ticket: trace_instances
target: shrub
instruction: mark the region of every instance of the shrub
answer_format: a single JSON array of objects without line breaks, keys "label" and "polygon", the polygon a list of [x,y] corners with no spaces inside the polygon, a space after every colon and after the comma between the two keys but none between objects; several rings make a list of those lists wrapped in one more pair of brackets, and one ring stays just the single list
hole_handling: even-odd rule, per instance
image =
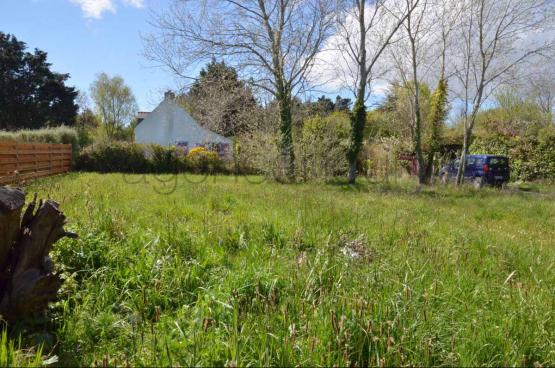
[{"label": "shrub", "polygon": [[491,134],[485,134],[475,138],[470,149],[471,153],[478,154],[496,154],[509,157],[511,168],[511,178],[514,180],[529,180],[544,179],[555,180],[555,129],[548,127],[540,130],[537,134],[521,136],[517,135]]},{"label": "shrub", "polygon": [[88,147],[82,151],[76,161],[76,169],[84,171],[93,171],[106,173],[111,172],[136,173],[144,173],[149,172],[150,167],[150,163],[146,156],[144,147],[138,144],[121,142],[113,142],[111,143],[103,143]]},{"label": "shrub", "polygon": [[185,171],[186,167],[187,167],[184,152],[176,147],[165,147],[158,145],[150,145],[146,147],[147,157],[149,158],[151,171],[157,173],[176,173]]},{"label": "shrub", "polygon": [[534,153],[534,162],[540,178],[545,179],[555,180],[555,128],[551,126],[540,131],[538,135],[538,144],[535,148]]},{"label": "shrub", "polygon": [[188,167],[194,172],[201,173],[212,172],[222,172],[224,164],[220,158],[218,153],[207,149],[203,147],[197,147],[190,150],[187,156]]},{"label": "shrub", "polygon": [[105,173],[111,172],[132,173],[177,173],[187,171],[198,173],[220,173],[226,171],[225,165],[217,153],[201,147],[192,150],[186,157],[178,148],[155,145],[145,145],[123,142],[107,142],[86,147],[77,158],[76,165],[77,170],[86,171],[93,171]]},{"label": "shrub", "polygon": [[[296,161],[296,175],[300,180],[319,179],[326,179],[345,174],[347,169],[346,155],[350,134],[350,126],[348,114],[343,113],[334,113],[325,117],[316,117],[306,120],[302,128],[294,131],[293,137]],[[286,174],[283,170],[279,148],[279,134],[275,132],[257,132],[238,137],[235,152],[235,165],[236,171],[250,173],[258,173],[277,180],[286,179]]]},{"label": "shrub", "polygon": [[334,113],[325,117],[317,117],[309,119],[305,122],[299,137],[296,141],[296,155],[298,158],[298,174],[301,179],[308,179],[327,178],[346,175],[348,164],[346,158],[348,148],[350,133],[350,129],[349,116],[345,113]]},{"label": "shrub", "polygon": [[368,176],[380,179],[388,180],[392,177],[397,178],[408,175],[408,162],[399,160],[398,156],[404,152],[410,152],[411,144],[410,142],[393,137],[382,137],[369,144],[365,144],[360,156],[362,162],[361,169]]},{"label": "shrub", "polygon": [[285,173],[283,173],[280,165],[279,138],[276,133],[258,132],[243,135],[237,138],[235,153],[235,165],[236,171],[260,174],[270,178],[277,179],[285,177]]}]

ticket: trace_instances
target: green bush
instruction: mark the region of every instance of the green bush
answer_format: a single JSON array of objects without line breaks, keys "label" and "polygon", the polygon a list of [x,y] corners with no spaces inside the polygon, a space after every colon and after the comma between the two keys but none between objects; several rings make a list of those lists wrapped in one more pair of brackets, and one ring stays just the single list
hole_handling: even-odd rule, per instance
[{"label": "green bush", "polygon": [[97,144],[88,147],[82,151],[76,161],[76,169],[83,171],[92,171],[106,173],[111,172],[134,173],[147,173],[150,169],[150,162],[146,156],[144,147],[133,143],[118,142]]},{"label": "green bush", "polygon": [[281,156],[279,150],[279,137],[277,133],[271,132],[250,132],[236,138],[236,143],[234,155],[235,163],[235,172],[263,175],[268,178],[279,179],[285,176],[280,165]]},{"label": "green bush", "polygon": [[507,156],[510,160],[512,180],[522,180],[527,181],[540,179],[555,180],[555,129],[548,127],[540,130],[538,134],[523,136],[515,135],[491,134],[479,136],[475,138],[471,147],[471,153],[480,154],[495,154]]},{"label": "green bush", "polygon": [[[293,133],[293,141],[295,152],[296,177],[301,180],[326,179],[347,174],[347,165],[346,155],[350,134],[350,124],[348,114],[339,112],[323,117],[315,117],[305,120],[302,129],[296,129]],[[283,170],[282,159],[279,147],[280,138],[278,132],[253,132],[237,137],[234,155],[236,172],[247,173],[257,173],[278,180],[286,179],[286,174]]]},{"label": "green bush", "polygon": [[187,171],[198,173],[222,173],[227,171],[224,163],[215,152],[208,151],[203,157],[185,157],[184,153],[175,147],[165,147],[157,145],[145,145],[123,142],[108,142],[86,147],[76,160],[76,169],[82,171],[91,171],[105,173],[113,172],[130,173],[177,173]]},{"label": "green bush", "polygon": [[535,152],[534,161],[539,178],[544,179],[555,180],[555,128],[552,126],[541,130],[538,135],[537,144],[534,151]]},{"label": "green bush", "polygon": [[150,161],[150,172],[159,173],[176,173],[185,171],[187,167],[184,152],[174,147],[166,147],[158,145],[150,145],[146,147],[147,156]]},{"label": "green bush", "polygon": [[299,176],[304,179],[327,178],[346,175],[348,164],[346,158],[350,134],[350,129],[349,116],[345,113],[334,113],[325,117],[317,117],[309,119],[305,122],[299,137],[296,141],[296,155],[299,159],[298,166]]},{"label": "green bush", "polygon": [[187,156],[187,162],[190,170],[197,173],[202,173],[223,172],[223,163],[219,156],[217,152],[211,151],[203,147],[196,147],[189,152]]}]

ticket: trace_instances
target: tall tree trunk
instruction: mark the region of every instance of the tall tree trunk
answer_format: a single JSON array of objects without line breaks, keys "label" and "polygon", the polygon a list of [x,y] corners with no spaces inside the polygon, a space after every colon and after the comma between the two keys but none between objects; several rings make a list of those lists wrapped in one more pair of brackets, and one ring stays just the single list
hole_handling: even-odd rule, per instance
[{"label": "tall tree trunk", "polygon": [[466,166],[466,158],[468,154],[469,150],[470,142],[470,136],[472,132],[469,127],[468,129],[465,123],[465,128],[463,140],[463,146],[460,159],[456,180],[457,185],[462,185],[464,181],[464,173]]},{"label": "tall tree trunk", "polygon": [[359,92],[350,118],[351,126],[351,134],[350,145],[347,153],[348,157],[349,167],[348,180],[350,184],[355,183],[358,169],[357,164],[358,157],[362,147],[364,130],[366,123],[366,110],[363,95]]},{"label": "tall tree trunk", "polygon": [[357,162],[362,146],[363,141],[364,129],[366,125],[366,109],[365,102],[368,74],[366,40],[365,5],[366,0],[357,0],[360,39],[358,65],[359,71],[359,83],[355,103],[350,117],[351,127],[351,137],[347,155],[349,165],[348,180],[350,184],[354,184],[358,173]]},{"label": "tall tree trunk", "polygon": [[412,75],[412,80],[414,90],[413,99],[414,119],[414,149],[418,165],[418,172],[419,184],[427,184],[426,175],[426,161],[422,149],[422,114],[420,100],[420,85],[418,75],[418,69],[416,36],[412,34],[412,19],[410,15],[407,18],[407,27],[408,37],[410,41],[411,49]]},{"label": "tall tree trunk", "polygon": [[295,176],[294,150],[292,132],[292,110],[291,112],[292,101],[291,92],[285,84],[281,84],[277,99],[279,104],[280,116],[280,148],[282,169],[283,169],[285,176],[289,181],[293,181]]},{"label": "tall tree trunk", "polygon": [[466,116],[464,122],[464,128],[463,146],[461,154],[461,159],[458,170],[456,180],[457,185],[462,185],[464,181],[464,173],[466,165],[466,158],[468,154],[470,146],[472,143],[473,126],[474,127],[478,111],[481,105],[481,101],[483,94],[483,85],[478,92],[478,96],[475,102],[472,107],[472,112],[470,117]]},{"label": "tall tree trunk", "polygon": [[422,149],[422,120],[420,103],[419,96],[419,87],[415,86],[417,92],[416,92],[414,101],[415,107],[415,152],[418,164],[418,172],[419,184],[423,185],[427,184],[426,175],[426,169],[427,165]]},{"label": "tall tree trunk", "polygon": [[[422,115],[420,101],[420,87],[417,74],[416,64],[414,61],[413,66],[413,81],[415,90],[414,95],[413,106],[414,104],[415,122],[414,147],[416,156],[418,163],[418,172],[419,184],[427,184],[426,175],[426,169],[427,165],[422,149]],[[415,55],[416,50],[413,50],[414,54]],[[414,43],[413,46],[414,49]]]}]

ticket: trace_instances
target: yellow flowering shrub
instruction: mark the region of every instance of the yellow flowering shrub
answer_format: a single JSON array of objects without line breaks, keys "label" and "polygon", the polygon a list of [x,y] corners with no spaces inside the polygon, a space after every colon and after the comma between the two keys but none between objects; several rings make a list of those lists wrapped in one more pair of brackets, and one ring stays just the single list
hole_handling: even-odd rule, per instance
[{"label": "yellow flowering shrub", "polygon": [[190,165],[193,170],[203,172],[207,171],[211,171],[218,168],[222,166],[222,162],[218,153],[214,151],[209,150],[204,147],[198,147],[191,149],[187,155],[187,159]]},{"label": "yellow flowering shrub", "polygon": [[220,158],[216,152],[208,150],[204,147],[200,146],[194,148],[190,150],[187,156],[189,158],[193,158],[203,156],[215,158],[214,157]]}]

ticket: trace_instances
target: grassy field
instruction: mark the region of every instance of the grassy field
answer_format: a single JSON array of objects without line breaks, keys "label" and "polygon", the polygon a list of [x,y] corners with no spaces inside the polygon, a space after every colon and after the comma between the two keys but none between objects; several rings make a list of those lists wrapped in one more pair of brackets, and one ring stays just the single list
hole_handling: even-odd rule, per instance
[{"label": "grassy field", "polygon": [[79,233],[81,239],[60,241],[55,250],[57,262],[63,264],[66,280],[61,301],[52,307],[51,334],[45,334],[44,352],[59,356],[59,364],[178,365],[283,365],[356,365],[555,365],[555,202],[550,187],[535,188],[532,192],[438,188],[419,190],[411,183],[376,184],[367,182],[354,187],[338,184],[283,185],[261,182],[261,178],[140,176],[73,174],[35,182],[26,191],[59,200],[69,220],[69,228]]}]

